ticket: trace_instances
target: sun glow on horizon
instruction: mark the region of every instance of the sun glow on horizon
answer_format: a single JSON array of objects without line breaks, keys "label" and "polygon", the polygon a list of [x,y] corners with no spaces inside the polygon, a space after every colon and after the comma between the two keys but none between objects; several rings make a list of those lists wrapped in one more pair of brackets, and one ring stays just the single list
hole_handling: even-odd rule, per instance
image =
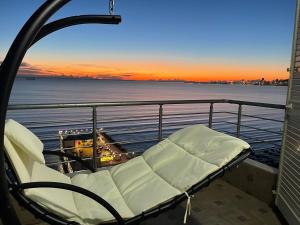
[{"label": "sun glow on horizon", "polygon": [[232,65],[220,64],[216,65],[208,64],[200,64],[183,62],[163,61],[138,61],[122,60],[118,61],[106,60],[105,61],[81,62],[63,62],[57,61],[45,62],[41,61],[32,63],[24,63],[19,71],[19,75],[63,76],[86,77],[91,77],[101,79],[137,80],[175,80],[198,81],[232,80],[242,80],[240,79],[250,80],[261,79],[263,76],[266,80],[281,79],[288,79],[288,73],[284,70],[283,66],[273,65],[258,66],[248,65]]}]

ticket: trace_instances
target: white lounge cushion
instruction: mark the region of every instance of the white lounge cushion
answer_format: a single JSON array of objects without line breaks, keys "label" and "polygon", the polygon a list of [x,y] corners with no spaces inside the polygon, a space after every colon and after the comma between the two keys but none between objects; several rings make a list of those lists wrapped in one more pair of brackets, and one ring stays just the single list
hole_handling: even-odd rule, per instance
[{"label": "white lounge cushion", "polygon": [[16,146],[17,146],[19,151],[20,150],[26,152],[27,155],[31,157],[35,160],[41,163],[45,163],[45,161],[44,157],[42,153],[43,149],[43,144],[36,135],[35,135],[29,130],[25,127],[17,122],[11,119],[10,119],[6,121],[5,126],[5,134],[10,141]]},{"label": "white lounge cushion", "polygon": [[[73,192],[67,190],[52,188],[34,188],[25,190],[25,195],[36,202],[43,206],[47,208],[51,211],[56,213],[59,215],[69,218],[78,216],[78,212],[74,200],[73,196]],[[31,182],[58,182],[62,183],[71,184],[71,181],[69,177],[63,174],[40,163],[34,162],[31,177]]]},{"label": "white lounge cushion", "polygon": [[[216,171],[229,162],[245,149],[250,147],[247,143],[241,140],[212,130],[202,125],[196,125],[178,131],[168,138],[147,150],[143,155],[130,160],[128,162],[88,175],[77,175],[72,178],[72,183],[76,185],[81,186],[98,194],[106,200],[116,208],[124,218],[128,218],[130,214],[137,215],[162,203],[174,197],[183,193],[195,184],[199,182],[212,173]],[[87,217],[90,224],[95,224],[100,221],[110,221],[114,219],[110,214],[100,209],[90,200],[75,195],[75,200],[81,219]],[[120,205],[116,204],[116,197]]]}]

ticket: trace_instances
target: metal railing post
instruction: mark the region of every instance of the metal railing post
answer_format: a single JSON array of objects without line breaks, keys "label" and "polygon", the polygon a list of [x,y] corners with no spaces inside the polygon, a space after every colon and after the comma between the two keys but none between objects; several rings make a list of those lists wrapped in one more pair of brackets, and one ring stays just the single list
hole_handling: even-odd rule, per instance
[{"label": "metal railing post", "polygon": [[239,104],[238,111],[237,126],[236,137],[240,137],[240,130],[241,122],[242,110],[242,106],[243,105]]},{"label": "metal railing post", "polygon": [[209,118],[209,128],[212,128],[212,124],[213,114],[213,103],[210,103]]},{"label": "metal railing post", "polygon": [[[92,115],[93,127],[92,131],[93,137],[93,158],[92,160],[93,164],[93,168],[96,170],[98,166],[97,165],[97,109],[96,107],[92,107],[93,111],[92,109]],[[99,162],[101,162],[101,156],[100,154]]]},{"label": "metal railing post", "polygon": [[163,106],[161,103],[159,106],[159,116],[158,131],[158,140],[161,141],[162,139],[162,124],[163,110]]}]

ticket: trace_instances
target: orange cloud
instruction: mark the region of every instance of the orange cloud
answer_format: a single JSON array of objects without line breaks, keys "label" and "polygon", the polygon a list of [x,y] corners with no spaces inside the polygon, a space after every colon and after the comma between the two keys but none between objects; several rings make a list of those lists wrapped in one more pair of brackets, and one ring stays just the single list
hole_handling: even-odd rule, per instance
[{"label": "orange cloud", "polygon": [[107,61],[79,62],[63,62],[57,61],[45,62],[41,61],[21,67],[20,74],[29,74],[30,70],[35,76],[36,74],[53,76],[57,75],[72,76],[87,76],[102,79],[119,79],[150,80],[170,80],[177,79],[181,80],[198,81],[225,80],[258,79],[263,77],[267,80],[278,78],[281,79],[285,79],[289,76],[282,66],[266,65],[265,67],[259,66],[248,65],[202,64],[180,62],[160,61],[119,61],[105,60]]}]

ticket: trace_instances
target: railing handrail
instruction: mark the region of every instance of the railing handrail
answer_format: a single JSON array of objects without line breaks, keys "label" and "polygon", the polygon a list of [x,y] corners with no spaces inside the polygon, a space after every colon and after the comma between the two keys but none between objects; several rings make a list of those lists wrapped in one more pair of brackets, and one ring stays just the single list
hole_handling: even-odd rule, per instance
[{"label": "railing handrail", "polygon": [[287,105],[281,104],[266,103],[260,102],[243,101],[239,100],[226,100],[226,103],[237,104],[242,105],[253,106],[262,107],[278,109],[285,109]]},{"label": "railing handrail", "polygon": [[90,102],[68,103],[59,103],[37,104],[11,104],[8,106],[8,110],[34,109],[44,109],[67,108],[75,108],[98,107],[122,106],[131,106],[154,105],[164,105],[187,104],[194,104],[217,103],[225,103],[241,105],[253,106],[270,108],[279,109],[284,109],[287,107],[282,104],[277,104],[258,102],[245,101],[226,99],[196,99],[194,100],[167,100],[135,101],[125,101],[103,102]]},{"label": "railing handrail", "polygon": [[[92,147],[93,151],[92,160],[93,164],[93,168],[96,170],[100,165],[101,168],[101,160],[96,160],[100,157],[97,157],[97,123],[98,125],[97,116],[97,109],[101,107],[115,107],[144,106],[157,106],[158,110],[157,119],[158,119],[157,128],[158,134],[157,141],[163,140],[163,117],[168,114],[164,114],[163,106],[168,105],[200,104],[208,104],[210,105],[208,113],[209,116],[208,127],[212,129],[213,121],[213,114],[218,112],[214,112],[214,104],[234,104],[238,107],[237,118],[237,122],[227,122],[227,123],[236,125],[236,131],[235,133],[236,137],[240,137],[241,130],[241,126],[246,127],[253,129],[254,128],[246,125],[241,125],[242,119],[242,114],[243,106],[247,106],[262,107],[276,109],[286,109],[286,105],[259,102],[243,101],[239,100],[223,99],[195,99],[193,100],[162,100],[140,101],[129,101],[95,102],[64,103],[35,104],[13,104],[8,106],[8,110],[36,110],[72,108],[87,108],[92,109],[92,123],[93,145]],[[269,133],[278,134],[278,132],[272,131],[268,131]],[[264,119],[263,117],[255,116],[255,117],[260,119]],[[257,130],[263,130],[265,129],[255,128]],[[169,122],[164,122],[165,126]],[[60,136],[60,140],[62,140],[62,136]]]}]

